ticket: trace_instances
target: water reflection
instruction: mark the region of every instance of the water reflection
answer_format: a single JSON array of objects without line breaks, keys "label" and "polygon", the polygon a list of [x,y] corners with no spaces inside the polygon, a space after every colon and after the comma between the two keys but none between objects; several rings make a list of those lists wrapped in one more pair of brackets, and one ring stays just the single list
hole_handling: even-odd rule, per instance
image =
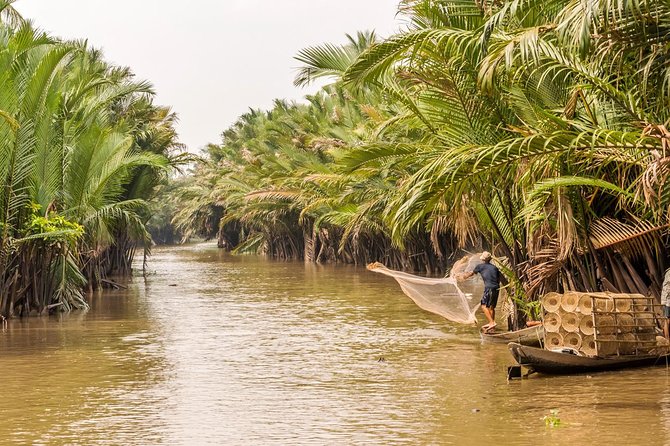
[{"label": "water reflection", "polygon": [[[209,245],[156,249],[147,277],[136,276],[127,289],[94,296],[90,312],[52,318],[12,321],[0,336],[4,389],[0,415],[1,444],[137,444],[459,444],[586,444],[666,444],[670,438],[670,399],[667,370],[663,367],[586,376],[531,379],[506,383],[504,370],[513,361],[504,346],[482,346],[473,328],[450,324],[421,310],[403,296],[394,280],[355,267],[306,265],[298,262],[269,262],[253,257],[231,257]],[[546,428],[541,417],[558,408],[561,428]]]},{"label": "water reflection", "polygon": [[[114,444],[137,441],[137,434],[129,431],[126,426],[140,423],[147,426],[144,436],[149,441],[161,439],[161,409],[149,402],[157,403],[165,397],[155,394],[156,385],[165,380],[165,372],[170,368],[160,350],[161,336],[127,295],[120,297],[111,293],[103,298],[95,297],[92,302],[94,308],[88,313],[76,313],[49,318],[34,318],[10,322],[0,336],[0,347],[3,352],[3,400],[1,414],[0,436],[5,444]],[[105,298],[105,308],[115,300],[114,311],[102,311],[96,303]]]}]

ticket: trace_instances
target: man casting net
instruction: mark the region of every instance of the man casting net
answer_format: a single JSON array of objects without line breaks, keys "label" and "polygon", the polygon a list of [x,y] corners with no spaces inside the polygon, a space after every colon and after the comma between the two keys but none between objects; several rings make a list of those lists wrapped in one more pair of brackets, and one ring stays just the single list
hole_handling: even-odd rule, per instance
[{"label": "man casting net", "polygon": [[472,271],[474,267],[479,261],[477,256],[465,257],[455,264],[451,271],[450,276],[445,278],[427,278],[389,269],[382,264],[377,262],[366,266],[369,270],[392,277],[398,282],[403,292],[415,302],[420,308],[439,315],[451,321],[464,324],[478,323],[475,314],[480,305],[480,299],[464,293],[458,286],[457,279],[461,278],[466,272]]}]

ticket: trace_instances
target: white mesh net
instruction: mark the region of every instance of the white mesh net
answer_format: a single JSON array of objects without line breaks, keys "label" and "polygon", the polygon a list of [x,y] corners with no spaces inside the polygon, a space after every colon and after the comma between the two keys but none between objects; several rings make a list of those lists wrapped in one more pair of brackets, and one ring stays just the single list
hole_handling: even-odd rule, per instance
[{"label": "white mesh net", "polygon": [[465,256],[455,263],[452,268],[450,272],[449,277],[459,280],[463,280],[464,273],[472,272],[477,265],[483,263],[480,259],[480,254],[474,254],[469,256]]},{"label": "white mesh net", "polygon": [[455,264],[448,278],[427,278],[389,269],[380,263],[373,263],[367,266],[369,270],[392,277],[398,282],[403,292],[415,302],[420,308],[439,315],[451,321],[466,324],[477,323],[475,313],[480,305],[480,300],[471,295],[467,295],[458,287],[457,278],[462,278],[463,274],[472,270],[478,261],[470,260],[474,257],[465,257]]}]

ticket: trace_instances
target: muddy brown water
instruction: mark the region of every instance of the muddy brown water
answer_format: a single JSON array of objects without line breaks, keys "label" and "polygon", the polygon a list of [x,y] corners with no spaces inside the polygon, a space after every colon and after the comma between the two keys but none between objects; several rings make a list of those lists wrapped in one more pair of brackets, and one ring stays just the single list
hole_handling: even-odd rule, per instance
[{"label": "muddy brown water", "polygon": [[[530,444],[670,444],[670,374],[666,367],[563,377],[536,377],[507,383],[506,367],[514,363],[505,346],[482,345],[474,328],[458,326],[418,309],[401,291],[393,279],[350,266],[322,266],[268,261],[258,257],[232,257],[206,244],[154,250],[147,276],[135,275],[127,289],[94,295],[90,312],[11,322],[0,333],[1,370],[0,444],[70,445],[337,444],[523,445]],[[543,418],[558,409],[559,427],[547,427]]]}]

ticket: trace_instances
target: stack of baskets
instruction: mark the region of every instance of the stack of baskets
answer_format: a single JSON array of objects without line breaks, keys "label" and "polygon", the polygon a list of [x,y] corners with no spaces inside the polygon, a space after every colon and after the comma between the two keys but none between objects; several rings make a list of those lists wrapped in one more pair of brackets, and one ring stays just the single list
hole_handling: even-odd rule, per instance
[{"label": "stack of baskets", "polygon": [[653,311],[653,299],[636,294],[590,293],[568,292],[564,294],[548,293],[542,298],[543,314],[543,323],[545,330],[545,348],[552,350],[566,347],[571,348],[583,355],[603,357],[622,355],[648,354],[656,345],[655,328],[656,323]]}]

